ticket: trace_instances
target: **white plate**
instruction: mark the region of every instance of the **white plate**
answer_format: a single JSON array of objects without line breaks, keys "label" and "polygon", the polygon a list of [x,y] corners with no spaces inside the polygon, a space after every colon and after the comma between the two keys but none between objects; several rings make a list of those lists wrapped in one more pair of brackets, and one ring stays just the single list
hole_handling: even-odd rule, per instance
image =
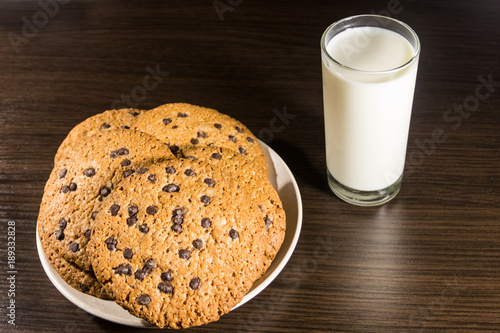
[{"label": "white plate", "polygon": [[[302,203],[298,186],[289,168],[277,153],[264,143],[260,142],[264,150],[269,166],[269,179],[279,195],[286,213],[287,222],[285,239],[277,255],[268,270],[259,280],[255,281],[251,289],[233,309],[237,308],[250,300],[257,295],[272,282],[286,265],[294,250],[299,237],[302,223]],[[144,320],[136,317],[112,301],[99,299],[78,291],[67,284],[51,266],[41,247],[37,230],[37,248],[41,263],[47,275],[56,288],[71,302],[88,313],[113,322],[134,327],[154,327]]]}]

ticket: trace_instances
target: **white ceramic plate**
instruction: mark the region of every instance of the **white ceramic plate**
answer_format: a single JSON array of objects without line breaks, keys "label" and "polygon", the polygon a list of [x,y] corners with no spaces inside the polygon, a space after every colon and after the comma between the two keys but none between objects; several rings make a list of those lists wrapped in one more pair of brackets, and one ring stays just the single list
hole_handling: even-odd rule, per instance
[{"label": "white ceramic plate", "polygon": [[[269,179],[279,195],[286,213],[287,222],[285,239],[277,255],[268,270],[259,280],[255,281],[251,289],[234,309],[244,304],[257,295],[272,282],[286,265],[294,250],[299,237],[302,223],[302,203],[298,186],[289,168],[277,153],[264,143],[260,142],[264,150],[269,166]],[[42,249],[37,230],[36,240],[38,253],[44,270],[52,283],[67,299],[88,313],[113,322],[134,327],[154,327],[144,320],[136,317],[112,301],[99,299],[78,291],[67,284],[51,266]]]}]

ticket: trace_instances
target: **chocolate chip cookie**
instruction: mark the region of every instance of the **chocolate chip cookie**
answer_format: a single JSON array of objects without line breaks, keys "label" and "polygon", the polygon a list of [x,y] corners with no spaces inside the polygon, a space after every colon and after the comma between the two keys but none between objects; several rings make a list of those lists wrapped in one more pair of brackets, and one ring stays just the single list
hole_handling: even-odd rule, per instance
[{"label": "chocolate chip cookie", "polygon": [[74,264],[70,263],[56,253],[54,248],[50,247],[45,247],[44,252],[52,267],[64,281],[77,290],[97,297],[103,299],[109,299],[109,297],[103,288],[100,282],[98,282],[93,271],[86,271],[82,269]]},{"label": "chocolate chip cookie", "polygon": [[247,192],[251,199],[251,203],[259,208],[261,215],[260,221],[266,226],[266,243],[269,246],[261,248],[265,255],[265,263],[262,267],[262,271],[265,272],[277,253],[283,241],[286,227],[286,216],[280,199],[276,191],[272,186],[268,178],[267,172],[259,165],[255,161],[251,161],[232,150],[213,146],[212,147],[194,148],[188,148],[184,149],[183,154],[187,159],[208,161],[211,167],[220,171],[228,176],[228,180],[235,186]]},{"label": "chocolate chip cookie", "polygon": [[94,272],[105,289],[116,302],[132,313],[160,327],[182,328],[204,324],[216,320],[239,302],[262,273],[261,267],[267,263],[262,249],[269,248],[268,227],[262,219],[262,212],[242,183],[237,187],[238,179],[231,179],[231,175],[202,160],[191,160],[181,158],[151,165],[145,173],[135,173],[118,184],[105,202],[96,216],[89,246]]},{"label": "chocolate chip cookie", "polygon": [[160,106],[147,112],[136,124],[137,128],[156,137],[168,145],[174,154],[182,153],[184,149],[193,147],[216,146],[230,149],[247,158],[254,161],[263,168],[267,168],[267,163],[262,149],[257,139],[245,125],[233,118],[215,110],[184,103],[173,103]]},{"label": "chocolate chip cookie", "polygon": [[102,132],[108,132],[117,129],[135,129],[136,124],[146,111],[138,109],[124,108],[126,109],[110,110],[106,111],[88,118],[73,128],[61,144],[56,154],[55,159],[56,163],[60,159],[72,154],[74,144],[87,139]]},{"label": "chocolate chip cookie", "polygon": [[278,251],[285,236],[286,220],[281,201],[268,179],[268,166],[261,146],[253,134],[240,122],[215,110],[182,103],[165,104],[150,111],[132,109],[110,110],[89,118],[74,128],[60,146],[56,155],[54,168],[47,182],[40,207],[38,230],[42,247],[51,264],[63,279],[78,290],[102,298],[110,297],[131,313],[161,327],[182,328],[200,325],[216,320],[239,303],[255,281],[267,270]]},{"label": "chocolate chip cookie", "polygon": [[46,184],[38,218],[38,227],[41,244],[46,253],[54,252],[69,263],[73,264],[84,272],[92,272],[91,262],[86,252],[86,246],[90,238],[93,219],[99,210],[101,204],[121,180],[135,173],[142,173],[150,164],[174,157],[170,151],[164,144],[148,134],[130,129],[113,129],[108,131],[99,131],[90,136],[84,136],[67,147],[66,154],[60,156]]}]

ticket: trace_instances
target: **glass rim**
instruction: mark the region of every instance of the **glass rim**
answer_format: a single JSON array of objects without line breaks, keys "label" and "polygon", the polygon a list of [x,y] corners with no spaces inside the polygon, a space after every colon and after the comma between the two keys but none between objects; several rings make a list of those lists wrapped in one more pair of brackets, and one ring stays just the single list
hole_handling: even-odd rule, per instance
[{"label": "glass rim", "polygon": [[[415,31],[407,24],[399,20],[387,16],[372,14],[363,14],[361,15],[349,16],[335,22],[326,28],[322,35],[321,40],[321,49],[322,53],[326,55],[327,58],[337,65],[347,70],[355,72],[370,74],[386,74],[399,71],[409,66],[417,60],[419,56],[421,47],[419,38]],[[326,49],[326,45],[325,43],[327,34],[331,29],[348,20],[363,18],[377,18],[392,21],[392,22],[401,26],[408,30],[408,31],[412,36],[415,40],[415,47],[411,46],[414,48],[414,56],[405,63],[397,67],[391,69],[385,70],[377,70],[373,71],[356,69],[340,63],[330,55]],[[377,27],[384,29],[388,29],[381,26],[372,26]],[[398,31],[393,31],[395,32],[401,35]],[[369,25],[359,25],[362,26],[371,26]],[[343,31],[350,27],[346,27]],[[402,36],[406,39],[408,38]]]}]

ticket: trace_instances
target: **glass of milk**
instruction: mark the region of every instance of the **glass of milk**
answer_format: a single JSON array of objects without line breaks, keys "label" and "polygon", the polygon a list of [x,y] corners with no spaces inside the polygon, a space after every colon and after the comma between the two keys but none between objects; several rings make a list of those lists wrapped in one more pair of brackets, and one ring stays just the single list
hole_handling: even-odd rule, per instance
[{"label": "glass of milk", "polygon": [[391,18],[375,15],[361,15],[343,19],[329,26],[322,36],[321,43],[326,154],[329,186],[338,197],[349,203],[362,206],[372,206],[382,204],[390,200],[399,192],[404,166],[413,98],[420,50],[420,42],[415,32],[407,24]]}]

